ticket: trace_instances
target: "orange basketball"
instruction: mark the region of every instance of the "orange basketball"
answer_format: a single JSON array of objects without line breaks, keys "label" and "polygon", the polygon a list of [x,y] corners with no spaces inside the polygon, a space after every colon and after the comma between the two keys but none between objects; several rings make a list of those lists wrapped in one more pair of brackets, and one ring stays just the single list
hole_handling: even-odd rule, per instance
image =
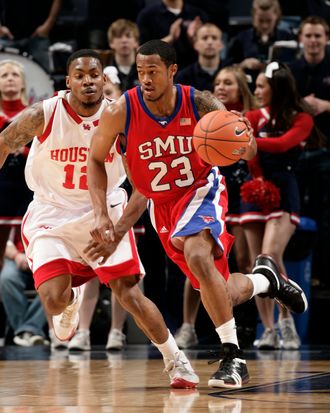
[{"label": "orange basketball", "polygon": [[214,166],[225,166],[230,165],[238,161],[241,157],[241,148],[245,148],[249,141],[248,130],[247,126],[243,121],[239,121],[239,116],[231,112],[217,110],[209,113],[202,117],[196,125],[193,134],[193,142],[195,149],[201,158],[206,162]]}]

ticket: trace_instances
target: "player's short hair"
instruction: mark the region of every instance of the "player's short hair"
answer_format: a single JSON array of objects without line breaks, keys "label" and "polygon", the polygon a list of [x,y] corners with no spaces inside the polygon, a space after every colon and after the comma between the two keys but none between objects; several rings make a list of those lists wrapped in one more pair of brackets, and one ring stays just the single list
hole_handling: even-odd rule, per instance
[{"label": "player's short hair", "polygon": [[95,50],[91,49],[81,49],[76,51],[70,55],[67,61],[66,70],[67,68],[67,74],[69,71],[69,69],[72,62],[79,58],[84,57],[89,57],[97,59],[100,63],[102,67],[102,72],[104,68],[104,64],[100,56]]},{"label": "player's short hair", "polygon": [[158,39],[153,39],[141,45],[138,49],[136,54],[147,55],[155,55],[153,54],[159,55],[161,59],[165,64],[168,67],[173,64],[175,64],[177,60],[176,57],[176,52],[173,46],[166,42]]}]

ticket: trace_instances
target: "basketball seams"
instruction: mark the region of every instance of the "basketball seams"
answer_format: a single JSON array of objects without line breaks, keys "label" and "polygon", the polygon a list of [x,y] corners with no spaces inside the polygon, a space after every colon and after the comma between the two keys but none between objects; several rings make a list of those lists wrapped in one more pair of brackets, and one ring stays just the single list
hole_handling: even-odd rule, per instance
[{"label": "basketball seams", "polygon": [[[208,129],[211,123],[218,115],[218,111],[208,112],[207,117],[205,114],[204,118],[203,116],[199,122],[199,126],[201,130],[202,131],[207,133],[208,131]],[[204,129],[203,119],[205,123],[206,119],[207,121],[207,125],[205,125],[205,127],[207,129]],[[212,112],[213,115],[214,116],[209,116],[211,115]]]},{"label": "basketball seams", "polygon": [[[223,111],[213,111],[202,117],[195,127],[193,135],[193,143],[196,151],[204,161],[212,165],[224,166],[232,164],[236,162],[240,159],[239,151],[240,147],[244,147],[248,144],[249,138],[246,133],[247,127],[245,123],[237,120],[240,117],[235,114],[229,114],[229,112]],[[221,123],[225,118],[229,118],[225,123]],[[242,129],[238,132],[239,136],[236,135],[238,129]]]},{"label": "basketball seams", "polygon": [[[202,131],[206,133],[213,133],[224,128],[229,125],[235,123],[243,124],[246,127],[245,123],[236,119],[229,122],[225,123],[220,126],[218,126],[214,129],[204,129],[200,128],[201,130]],[[207,126],[210,127],[210,125]]]},{"label": "basketball seams", "polygon": [[227,160],[233,161],[237,161],[241,158],[240,157],[236,155],[232,155],[232,157],[229,156],[220,152],[215,148],[212,146],[205,144],[200,144],[198,147],[199,150],[202,146],[202,150],[203,149],[205,153],[209,163],[212,164],[212,162],[208,153],[208,149],[210,149],[217,153],[219,155]]},{"label": "basketball seams", "polygon": [[[202,136],[194,135],[194,138],[210,141],[226,142],[239,143],[247,143],[248,141],[246,138],[242,139],[235,139],[235,140],[231,138],[232,139],[226,139],[222,138],[214,137],[207,136],[207,137]],[[246,134],[245,136],[247,136]]]}]

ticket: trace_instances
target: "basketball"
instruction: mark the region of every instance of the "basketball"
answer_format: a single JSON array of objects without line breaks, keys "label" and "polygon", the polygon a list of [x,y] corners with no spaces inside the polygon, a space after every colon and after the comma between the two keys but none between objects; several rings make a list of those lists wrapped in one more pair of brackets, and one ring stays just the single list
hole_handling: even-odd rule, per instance
[{"label": "basketball", "polygon": [[228,111],[223,111],[217,110],[209,113],[202,117],[196,125],[193,134],[193,144],[200,157],[206,162],[214,166],[225,166],[230,165],[238,161],[241,157],[241,149],[247,146],[250,138],[247,134],[248,129],[246,124],[240,120],[238,115]]}]

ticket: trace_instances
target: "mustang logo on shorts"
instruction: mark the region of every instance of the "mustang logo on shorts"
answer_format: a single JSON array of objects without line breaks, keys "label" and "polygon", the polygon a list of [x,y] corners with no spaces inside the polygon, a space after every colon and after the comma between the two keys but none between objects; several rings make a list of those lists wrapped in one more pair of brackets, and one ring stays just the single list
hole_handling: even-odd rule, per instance
[{"label": "mustang logo on shorts", "polygon": [[215,218],[211,216],[207,216],[199,215],[197,216],[200,217],[206,224],[210,223],[215,222]]}]

